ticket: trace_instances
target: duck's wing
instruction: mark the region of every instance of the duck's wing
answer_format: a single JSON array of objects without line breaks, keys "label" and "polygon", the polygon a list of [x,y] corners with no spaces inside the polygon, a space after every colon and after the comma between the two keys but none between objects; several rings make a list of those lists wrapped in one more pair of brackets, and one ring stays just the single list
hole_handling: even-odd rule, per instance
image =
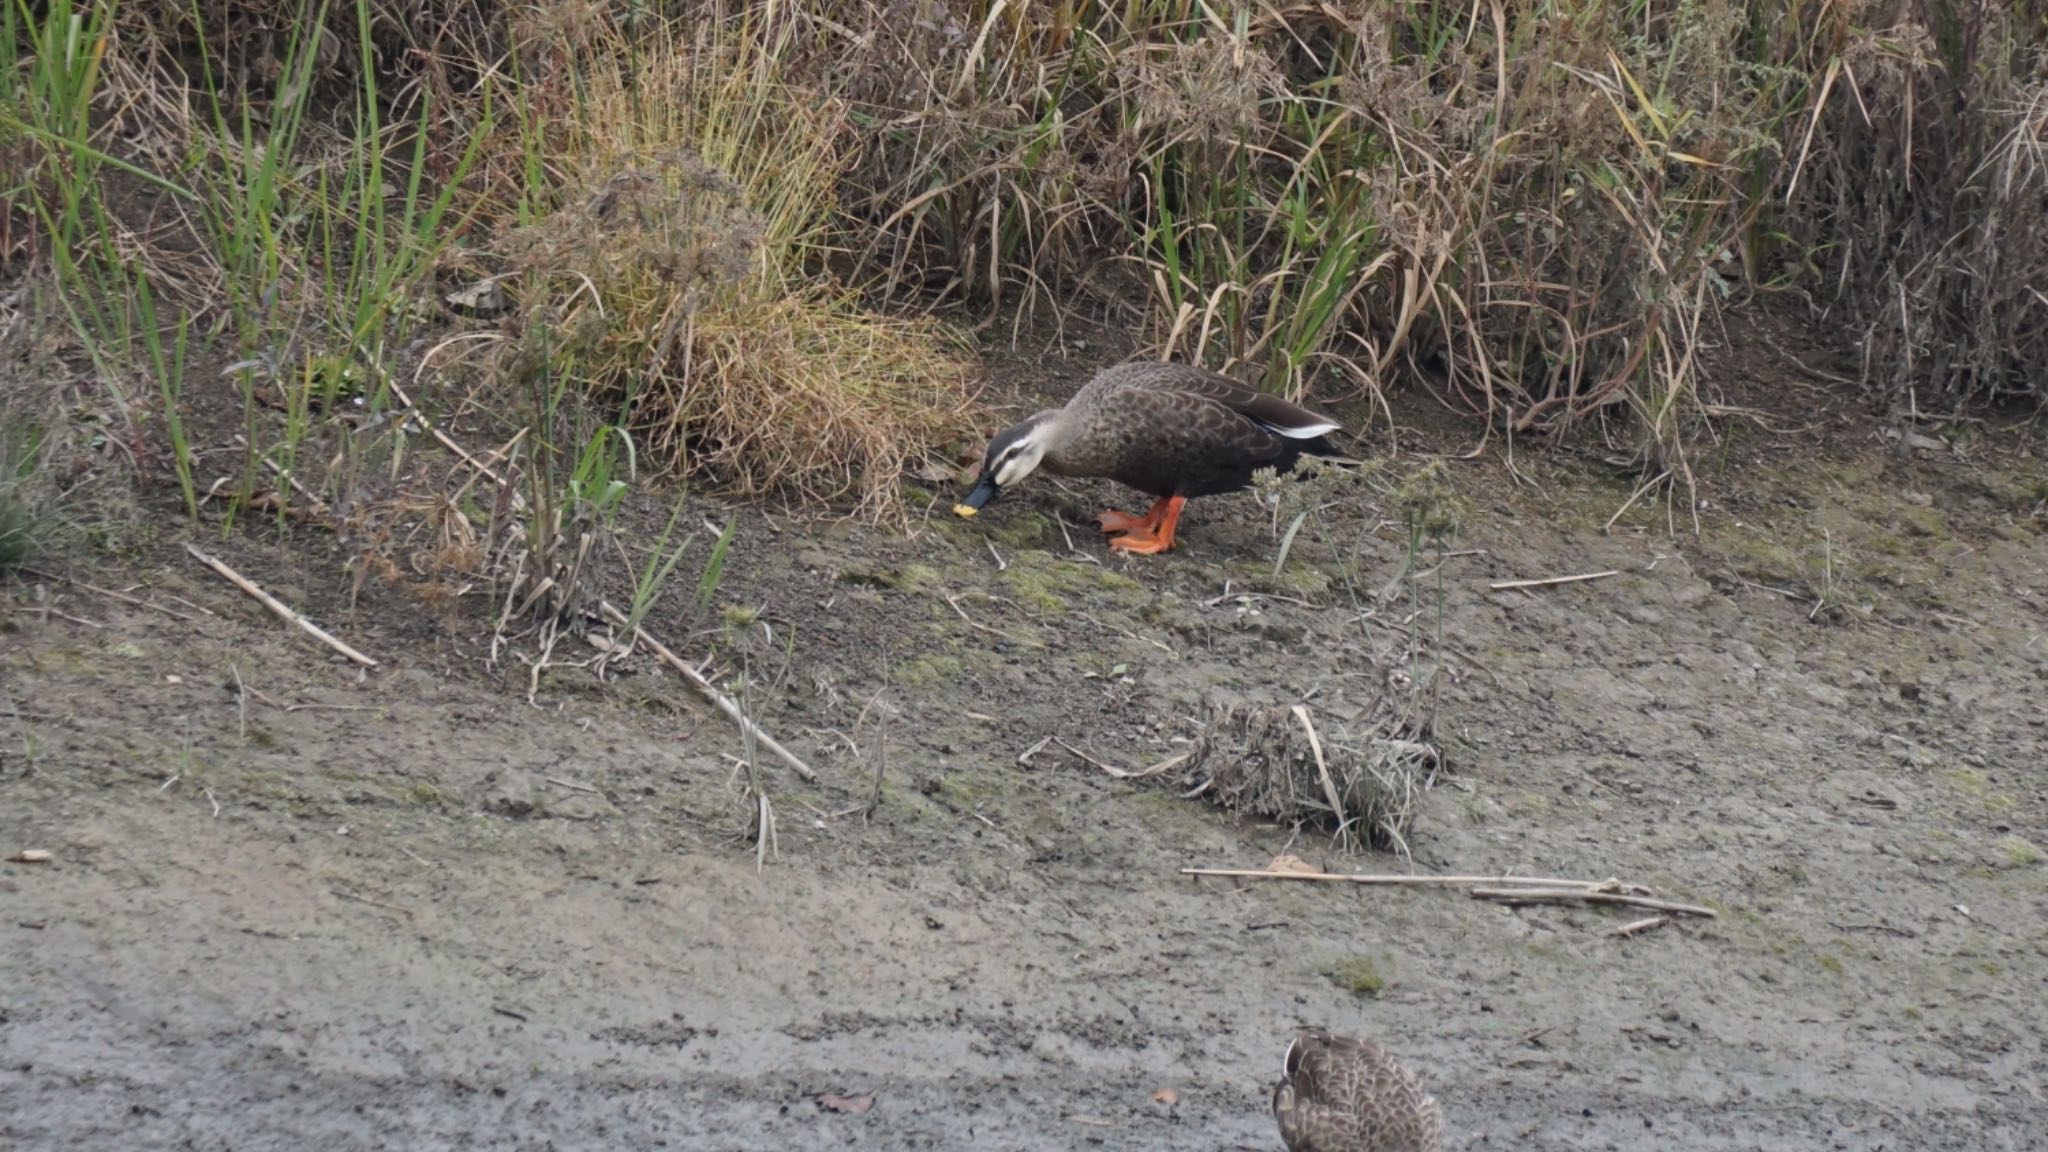
[{"label": "duck's wing", "polygon": [[1287,1152],[1379,1152],[1370,1141],[1374,1139],[1368,1119],[1361,1115],[1301,1097],[1282,1085],[1276,1095],[1274,1114]]},{"label": "duck's wing", "polygon": [[1190,365],[1139,361],[1112,369],[1097,377],[1100,383],[1203,398],[1271,432],[1293,439],[1312,439],[1341,429],[1341,423],[1269,393],[1262,392],[1222,374]]},{"label": "duck's wing", "polygon": [[1437,1101],[1427,1094],[1418,1078],[1383,1048],[1369,1041],[1312,1032],[1298,1040],[1288,1059],[1289,1078],[1301,1107],[1308,1107],[1301,1120],[1307,1125],[1310,1116],[1342,1116],[1346,1120],[1322,1119],[1312,1126],[1355,1133],[1358,1144],[1338,1146],[1374,1152],[1439,1152],[1443,1122]]}]

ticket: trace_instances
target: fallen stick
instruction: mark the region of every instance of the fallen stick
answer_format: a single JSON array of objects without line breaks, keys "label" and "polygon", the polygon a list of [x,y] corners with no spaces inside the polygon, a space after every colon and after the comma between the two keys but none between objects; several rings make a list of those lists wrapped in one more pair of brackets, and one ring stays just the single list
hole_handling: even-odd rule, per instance
[{"label": "fallen stick", "polygon": [[1524,589],[1560,585],[1594,580],[1620,575],[1619,570],[1605,570],[1596,572],[1554,577],[1496,582],[1489,585],[1490,590],[1501,590]]},{"label": "fallen stick", "polygon": [[1623,905],[1671,913],[1715,919],[1719,916],[1713,909],[1695,905],[1689,905],[1626,893],[1575,888],[1523,888],[1519,889],[1475,888],[1470,892],[1474,898],[1495,900],[1516,904],[1572,903],[1583,902]]},{"label": "fallen stick", "polygon": [[58,576],[30,568],[23,567],[21,571],[41,579],[60,580],[89,592],[137,607],[156,611],[188,623],[194,621],[192,617],[155,603],[139,599],[120,592],[102,588],[67,576]]},{"label": "fallen stick", "polygon": [[1660,914],[1633,921],[1612,930],[1609,934],[1616,937],[1629,938],[1661,927],[1671,922],[1670,916]]},{"label": "fallen stick", "polygon": [[238,588],[262,603],[273,613],[357,664],[367,668],[379,667],[377,661],[363,654],[325,631],[223,563],[187,542],[186,550],[196,559]]},{"label": "fallen stick", "polygon": [[[674,670],[738,725],[743,732],[781,760],[807,782],[815,782],[817,776],[807,764],[759,728],[730,697],[721,692],[707,679],[641,627],[633,626],[634,637]],[[607,601],[600,601],[598,606],[603,616],[617,626],[624,627],[630,625],[630,618]]]},{"label": "fallen stick", "polygon": [[[1136,780],[1149,778],[1186,762],[1194,753],[1192,749],[1175,754],[1144,769],[1133,771],[1118,768],[1100,760],[1060,738],[1048,736],[1046,740],[1055,743],[1078,758],[1117,779]],[[1046,741],[1042,741],[1024,754],[1025,758],[1038,751]],[[1023,757],[1018,762],[1023,763]]]},{"label": "fallen stick", "polygon": [[[1491,876],[1445,876],[1366,874],[1243,869],[1219,869],[1187,867],[1180,870],[1182,875],[1198,876],[1330,882],[1388,886],[1430,886],[1527,885],[1533,890],[1564,888],[1589,891],[1602,888],[1614,881],[1586,881],[1541,877]],[[1630,885],[1631,890],[1641,886]]]}]

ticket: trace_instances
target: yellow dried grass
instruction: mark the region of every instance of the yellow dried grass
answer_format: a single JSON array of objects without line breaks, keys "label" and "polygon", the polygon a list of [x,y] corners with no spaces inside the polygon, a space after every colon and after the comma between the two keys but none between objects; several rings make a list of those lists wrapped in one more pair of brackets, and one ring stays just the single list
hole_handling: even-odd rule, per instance
[{"label": "yellow dried grass", "polygon": [[782,79],[778,47],[751,25],[704,31],[687,44],[672,25],[631,45],[610,37],[578,57],[575,92],[548,126],[548,159],[578,196],[520,236],[514,247],[529,310],[539,306],[569,332],[595,326],[601,334],[564,367],[587,393],[626,400],[632,425],[659,457],[682,473],[752,498],[772,495],[845,506],[873,519],[902,516],[899,482],[906,472],[966,445],[970,430],[964,341],[935,320],[875,315],[825,270],[847,113],[840,103]]}]

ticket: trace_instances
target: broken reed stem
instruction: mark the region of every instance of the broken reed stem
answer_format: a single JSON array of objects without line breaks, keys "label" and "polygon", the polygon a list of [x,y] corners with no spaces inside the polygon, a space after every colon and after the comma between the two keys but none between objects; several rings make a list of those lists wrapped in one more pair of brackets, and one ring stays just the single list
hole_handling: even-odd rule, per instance
[{"label": "broken reed stem", "polygon": [[1319,738],[1310,719],[1308,708],[1304,705],[1298,704],[1291,707],[1292,714],[1299,722],[1306,733],[1326,797],[1337,820],[1340,833],[1347,827],[1350,821],[1344,809],[1340,794],[1328,767]]},{"label": "broken reed stem", "polygon": [[817,776],[806,763],[760,729],[740,708],[737,704],[643,628],[632,626],[629,617],[607,601],[600,601],[598,607],[605,618],[620,628],[631,627],[634,639],[645,646],[680,675],[736,724],[744,734],[775,755],[807,782],[816,782]]},{"label": "broken reed stem", "polygon": [[1554,577],[1503,581],[1491,583],[1488,587],[1492,590],[1506,590],[1536,588],[1596,580],[1615,576],[1621,573],[1617,570],[1605,570],[1596,572]]},{"label": "broken reed stem", "polygon": [[366,668],[378,667],[378,661],[363,654],[325,631],[222,562],[188,543],[184,546],[192,556],[238,588],[262,603],[273,613],[352,661]]},{"label": "broken reed stem", "polygon": [[[193,617],[158,604],[133,597],[122,592],[101,588],[69,576],[59,576],[29,567],[23,567],[18,570],[36,578],[54,581],[62,581],[74,587],[136,607],[156,611],[186,623],[193,622]],[[198,608],[207,615],[214,615],[209,610]]]},{"label": "broken reed stem", "polygon": [[1475,888],[1470,893],[1473,898],[1495,900],[1513,904],[1536,904],[1584,902],[1623,905],[1676,914],[1715,919],[1719,916],[1713,909],[1627,893],[1570,888]]},{"label": "broken reed stem", "polygon": [[[1303,872],[1276,870],[1198,868],[1187,867],[1180,870],[1182,875],[1198,876],[1330,882],[1388,886],[1440,886],[1525,885],[1534,890],[1558,888],[1589,891],[1603,887],[1615,881],[1587,881],[1540,877],[1490,876],[1432,876]],[[1645,890],[1637,885],[1623,885],[1630,890]]]},{"label": "broken reed stem", "polygon": [[870,822],[881,801],[886,767],[888,733],[887,729],[888,711],[886,705],[882,710],[878,719],[878,734],[875,743],[874,769],[869,793],[862,811],[863,821]]},{"label": "broken reed stem", "polygon": [[[1518,905],[1581,902],[1633,906],[1665,913],[1717,919],[1719,914],[1710,908],[1653,898],[1646,887],[1613,879],[1590,881],[1538,877],[1422,876],[1338,873],[1280,870],[1188,868],[1181,869],[1181,875],[1344,883],[1379,886],[1469,887],[1471,897]],[[1641,922],[1630,927],[1639,932],[1655,926]]]}]

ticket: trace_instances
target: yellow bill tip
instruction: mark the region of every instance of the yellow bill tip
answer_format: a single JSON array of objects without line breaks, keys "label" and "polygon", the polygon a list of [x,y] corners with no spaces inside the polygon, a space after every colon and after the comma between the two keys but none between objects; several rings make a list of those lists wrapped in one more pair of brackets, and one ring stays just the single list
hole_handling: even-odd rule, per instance
[{"label": "yellow bill tip", "polygon": [[978,514],[978,510],[972,507],[962,504],[956,503],[953,507],[952,511],[958,516],[965,518],[973,518]]}]

